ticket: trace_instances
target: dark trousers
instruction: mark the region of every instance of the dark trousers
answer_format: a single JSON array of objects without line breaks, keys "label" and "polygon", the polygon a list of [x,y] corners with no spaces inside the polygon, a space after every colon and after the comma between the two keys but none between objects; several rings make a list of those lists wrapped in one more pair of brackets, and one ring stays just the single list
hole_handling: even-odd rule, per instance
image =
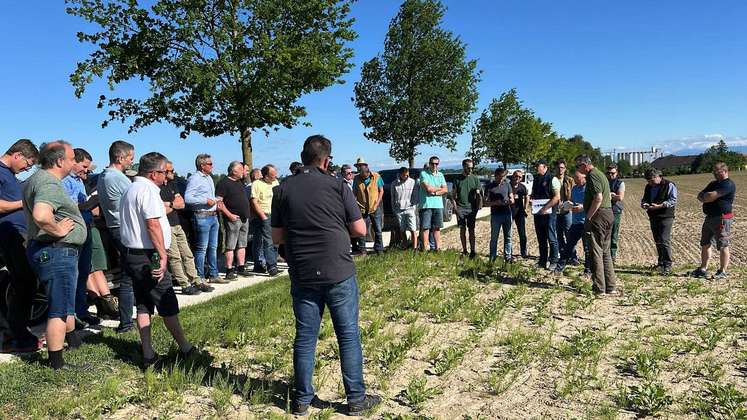
[{"label": "dark trousers", "polygon": [[120,328],[133,325],[133,318],[134,296],[132,279],[125,269],[125,261],[126,249],[121,241],[120,228],[109,228],[115,246],[119,252],[120,260],[121,274],[118,291]]},{"label": "dark trousers", "polygon": [[[559,251],[556,233],[556,214],[547,214],[545,215],[534,215],[535,232],[537,236],[539,251],[539,259],[538,264],[544,266],[548,261],[551,263],[556,263],[559,257]],[[549,256],[548,253],[548,245],[549,247]]]},{"label": "dark trousers", "polygon": [[658,266],[662,267],[671,268],[672,264],[671,236],[674,218],[662,218],[654,217],[650,219],[650,225],[656,247],[658,258]]},{"label": "dark trousers", "polygon": [[618,247],[619,231],[620,231],[621,213],[614,213],[614,219],[612,231],[611,242],[611,255],[614,260],[616,257]]},{"label": "dark trousers", "polygon": [[321,285],[301,285],[291,280],[291,293],[295,318],[296,334],[294,342],[293,364],[294,368],[294,398],[301,404],[310,404],[315,394],[312,379],[315,363],[315,355],[321,320],[326,306],[329,310],[338,343],[343,383],[348,402],[358,402],[365,397],[365,388],[363,376],[363,361],[358,320],[359,305],[357,280],[355,274],[341,283]]},{"label": "dark trousers", "polygon": [[565,247],[561,250],[559,263],[563,268],[567,262],[576,258],[577,258],[576,247],[579,240],[581,239],[584,253],[584,266],[587,270],[591,268],[590,253],[588,240],[583,236],[584,228],[584,223],[571,224],[566,238]]},{"label": "dark trousers", "polygon": [[[383,211],[380,205],[379,208],[373,213],[363,214],[362,216],[366,223],[367,229],[372,229],[374,238],[374,252],[381,252],[384,250],[382,233],[383,221]],[[361,251],[365,250],[366,238],[366,234],[358,239],[356,251],[360,250]]]},{"label": "dark trousers", "polygon": [[514,220],[518,233],[520,245],[520,251],[522,256],[528,256],[527,249],[526,222],[526,215],[521,211],[514,216]]},{"label": "dark trousers", "polygon": [[0,344],[12,338],[22,339],[33,336],[25,329],[28,326],[33,299],[38,288],[38,281],[27,259],[23,236],[14,229],[8,229],[0,239],[0,253],[8,270],[10,286],[7,297],[8,311],[4,314],[0,314]]},{"label": "dark trousers", "polygon": [[87,280],[91,270],[92,250],[92,239],[89,227],[86,242],[81,246],[78,261],[78,277],[76,287],[75,306],[76,316],[81,317],[89,315],[87,299]]},{"label": "dark trousers", "polygon": [[584,228],[584,235],[589,243],[591,260],[591,267],[593,287],[595,292],[600,293],[611,292],[615,290],[616,284],[616,279],[610,251],[610,241],[613,221],[614,217],[610,208],[600,208],[591,220],[586,220]]}]

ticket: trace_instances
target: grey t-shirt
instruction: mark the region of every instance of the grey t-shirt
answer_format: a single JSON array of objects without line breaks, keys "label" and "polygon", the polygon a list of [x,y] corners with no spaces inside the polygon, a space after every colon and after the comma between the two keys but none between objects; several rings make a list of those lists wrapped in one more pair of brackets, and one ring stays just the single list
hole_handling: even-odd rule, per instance
[{"label": "grey t-shirt", "polygon": [[[46,170],[41,169],[36,172],[25,182],[23,192],[23,208],[28,228],[28,238],[42,242],[61,242],[76,245],[81,245],[86,241],[87,235],[86,225],[76,203],[70,199],[60,181]],[[75,224],[73,229],[63,239],[51,235],[38,227],[32,217],[33,208],[36,203],[45,203],[52,207],[55,218],[58,222],[66,217],[73,220]]]},{"label": "grey t-shirt", "polygon": [[99,176],[97,182],[97,188],[100,199],[100,206],[108,228],[116,228],[120,227],[119,209],[121,198],[132,183],[123,172],[113,168],[106,168]]}]

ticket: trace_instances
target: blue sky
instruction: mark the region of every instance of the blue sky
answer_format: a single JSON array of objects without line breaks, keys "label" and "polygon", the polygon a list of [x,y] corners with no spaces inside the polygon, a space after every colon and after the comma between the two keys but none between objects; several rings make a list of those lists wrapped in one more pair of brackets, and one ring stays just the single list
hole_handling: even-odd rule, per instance
[{"label": "blue sky", "polygon": [[[469,57],[477,59],[482,75],[479,90],[478,112],[503,92],[515,86],[524,102],[565,136],[579,133],[603,150],[623,147],[633,149],[659,145],[671,152],[725,138],[732,144],[747,145],[747,24],[747,2],[730,0],[716,2],[631,0],[626,2],[523,0],[449,0],[443,25],[465,40]],[[168,125],[155,125],[128,135],[126,126],[114,123],[103,130],[100,125],[106,114],[95,106],[99,93],[109,94],[104,83],[93,84],[82,99],[75,98],[67,78],[78,62],[86,57],[87,47],[78,43],[74,34],[85,25],[80,19],[65,14],[62,0],[5,0],[0,18],[0,39],[3,61],[0,67],[0,139],[6,145],[23,136],[39,142],[61,137],[92,152],[96,165],[105,164],[108,144],[119,137],[134,143],[139,154],[158,149],[172,159],[180,172],[190,171],[195,154],[208,151],[221,171],[232,160],[241,158],[238,140],[229,136],[207,139],[193,134],[187,141],[178,139],[179,130]],[[356,109],[351,102],[353,83],[359,79],[360,65],[381,51],[386,31],[401,2],[388,0],[361,0],[352,7],[358,39],[352,43],[355,67],[344,79],[348,82],[302,98],[312,126],[272,132],[268,139],[260,132],[255,133],[255,164],[275,163],[286,173],[289,162],[297,159],[303,141],[309,134],[322,133],[332,139],[336,163],[351,162],[360,154],[376,168],[399,166],[388,157],[387,146],[365,140]],[[437,148],[422,148],[419,161],[438,153],[445,162],[459,160],[468,148],[469,133],[463,134],[456,153]],[[126,87],[128,92],[143,93],[146,87],[133,82]]]}]

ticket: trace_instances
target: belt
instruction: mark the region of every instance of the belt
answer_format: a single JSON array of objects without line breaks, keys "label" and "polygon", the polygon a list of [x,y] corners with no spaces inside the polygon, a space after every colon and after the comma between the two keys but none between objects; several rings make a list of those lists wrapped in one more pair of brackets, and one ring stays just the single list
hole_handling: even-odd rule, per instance
[{"label": "belt", "polygon": [[146,255],[150,256],[156,250],[152,249],[141,249],[127,248],[126,250],[127,254],[132,255]]},{"label": "belt", "polygon": [[218,213],[215,211],[195,211],[194,214],[195,216],[200,217],[205,217],[214,216]]},{"label": "belt", "polygon": [[69,248],[79,250],[81,247],[81,245],[77,245],[68,243],[60,242],[50,242],[48,243],[43,243],[46,245],[55,248]]}]

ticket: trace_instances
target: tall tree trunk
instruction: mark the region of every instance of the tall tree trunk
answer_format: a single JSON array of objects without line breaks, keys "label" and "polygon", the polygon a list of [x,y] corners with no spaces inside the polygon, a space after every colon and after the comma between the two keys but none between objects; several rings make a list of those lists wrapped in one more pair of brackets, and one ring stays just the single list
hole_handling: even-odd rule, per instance
[{"label": "tall tree trunk", "polygon": [[408,167],[410,168],[414,168],[414,156],[411,155],[408,159]]},{"label": "tall tree trunk", "polygon": [[254,168],[253,163],[253,150],[251,141],[252,131],[250,128],[241,128],[240,131],[240,138],[242,153],[243,163],[249,166],[249,168]]}]

